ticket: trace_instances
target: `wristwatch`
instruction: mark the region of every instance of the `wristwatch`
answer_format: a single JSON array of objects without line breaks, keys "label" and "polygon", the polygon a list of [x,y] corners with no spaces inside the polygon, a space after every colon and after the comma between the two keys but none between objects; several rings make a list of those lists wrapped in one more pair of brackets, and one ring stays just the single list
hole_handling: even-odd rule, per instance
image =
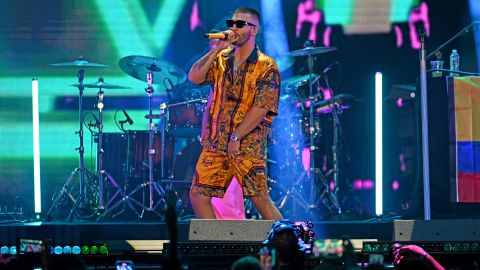
[{"label": "wristwatch", "polygon": [[233,141],[238,141],[241,139],[234,133],[232,133],[230,137],[230,140]]}]

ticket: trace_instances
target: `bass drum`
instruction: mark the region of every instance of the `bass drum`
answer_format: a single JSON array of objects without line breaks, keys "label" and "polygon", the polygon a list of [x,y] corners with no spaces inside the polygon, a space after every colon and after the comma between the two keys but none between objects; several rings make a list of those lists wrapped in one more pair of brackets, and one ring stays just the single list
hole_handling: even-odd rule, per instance
[{"label": "bass drum", "polygon": [[185,180],[190,182],[195,172],[195,167],[201,153],[202,147],[199,141],[195,140],[186,146],[176,157],[173,166],[172,174],[174,180]]},{"label": "bass drum", "polygon": [[[143,182],[148,181],[149,173],[148,167],[149,161],[149,131],[130,131],[126,133],[103,133],[103,151],[104,149],[103,159],[104,169],[117,180],[125,180],[130,179],[139,182]],[[160,132],[154,132],[153,148],[155,149],[155,153],[153,157],[153,180],[161,180],[161,164],[162,160],[161,151],[161,141],[162,137]],[[173,138],[169,136],[165,136],[164,163],[164,172],[166,176],[173,164]]]},{"label": "bass drum", "polygon": [[182,138],[196,138],[200,133],[202,122],[203,112],[205,108],[206,104],[206,99],[200,99],[196,100],[192,100],[179,103],[175,104],[170,104],[167,109],[168,109],[168,128],[167,130],[170,135]]},{"label": "bass drum", "polygon": [[114,178],[118,184],[122,186],[128,184],[128,179],[126,173],[129,169],[128,168],[128,145],[129,137],[127,133],[110,133],[104,132],[102,136],[103,150],[103,168],[110,176]]}]

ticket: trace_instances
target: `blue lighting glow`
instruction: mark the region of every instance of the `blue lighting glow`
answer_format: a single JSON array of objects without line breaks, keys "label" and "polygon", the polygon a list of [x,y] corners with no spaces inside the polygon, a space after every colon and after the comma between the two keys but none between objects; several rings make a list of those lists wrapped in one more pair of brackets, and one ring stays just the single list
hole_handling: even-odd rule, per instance
[{"label": "blue lighting glow", "polygon": [[[473,26],[474,30],[474,36],[477,55],[476,53],[477,61],[477,70],[480,70],[480,23],[478,23]],[[469,0],[469,4],[471,16],[472,21],[480,22],[480,1],[476,0]]]},{"label": "blue lighting glow", "polygon": [[265,45],[265,51],[268,55],[273,57],[281,69],[283,65],[288,65],[288,61],[294,61],[284,54],[289,51],[287,32],[286,32],[283,15],[282,1],[278,0],[261,0],[261,11],[263,15],[262,18],[269,18],[262,21]]},{"label": "blue lighting glow", "polygon": [[77,255],[81,253],[81,249],[80,246],[73,246],[71,252],[72,250],[72,254],[77,254]]},{"label": "blue lighting glow", "polygon": [[54,254],[58,255],[62,254],[63,250],[64,249],[60,246],[55,246],[54,249]]},{"label": "blue lighting glow", "polygon": [[71,247],[67,245],[68,246],[64,246],[63,249],[63,254],[70,254],[72,253],[72,249]]},{"label": "blue lighting glow", "polygon": [[9,254],[10,249],[9,248],[8,246],[2,246],[0,249],[0,254]]}]

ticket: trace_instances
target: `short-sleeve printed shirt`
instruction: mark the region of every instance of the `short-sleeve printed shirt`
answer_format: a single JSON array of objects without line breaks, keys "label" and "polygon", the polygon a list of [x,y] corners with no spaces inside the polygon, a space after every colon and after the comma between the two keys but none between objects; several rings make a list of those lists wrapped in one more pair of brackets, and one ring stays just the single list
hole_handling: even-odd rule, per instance
[{"label": "short-sleeve printed shirt", "polygon": [[234,69],[234,49],[226,49],[219,53],[207,75],[204,84],[213,84],[212,104],[209,113],[209,120],[206,126],[206,133],[207,137],[204,143],[205,150],[222,153],[226,153],[230,136],[242,122],[250,109],[255,106],[269,111],[259,126],[242,138],[240,150],[248,156],[255,158],[263,158],[266,138],[270,130],[271,123],[278,112],[278,108],[280,85],[280,77],[278,68],[273,59],[263,53],[256,47],[247,59],[238,69]]}]

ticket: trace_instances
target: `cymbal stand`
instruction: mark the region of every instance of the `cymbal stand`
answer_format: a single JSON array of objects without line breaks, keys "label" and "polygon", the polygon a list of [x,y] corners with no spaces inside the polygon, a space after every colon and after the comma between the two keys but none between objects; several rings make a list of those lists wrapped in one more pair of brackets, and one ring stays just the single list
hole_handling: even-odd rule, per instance
[{"label": "cymbal stand", "polygon": [[[161,202],[165,202],[166,194],[165,190],[161,186],[154,183],[153,178],[153,159],[155,154],[154,143],[154,126],[153,121],[152,102],[152,98],[154,91],[154,89],[152,85],[153,81],[153,72],[149,71],[146,75],[147,77],[147,81],[148,87],[144,90],[147,92],[149,100],[149,114],[147,117],[149,120],[149,164],[148,162],[149,170],[149,207],[145,210],[150,211],[154,211]],[[153,203],[153,191],[154,187],[161,198],[154,207]],[[163,178],[164,170],[163,165],[162,164],[161,173]],[[157,68],[155,64],[152,64],[152,69]],[[163,152],[162,150],[162,161],[163,159]],[[162,125],[162,129],[163,131],[164,126]],[[161,123],[163,124],[163,118]],[[164,135],[162,131],[162,133],[162,137]],[[164,140],[164,138],[161,139]],[[163,148],[163,142],[162,145]]]},{"label": "cymbal stand", "polygon": [[[297,180],[288,188],[280,186],[280,189],[285,191],[285,195],[278,201],[279,209],[284,207],[288,197],[292,197],[293,200],[298,203],[298,206],[302,207],[304,211],[311,214],[313,210],[318,208],[318,203],[323,203],[328,210],[332,211],[335,207],[340,214],[341,210],[335,195],[329,191],[329,187],[327,179],[324,173],[318,168],[316,168],[315,157],[315,152],[317,148],[315,145],[315,139],[318,134],[314,125],[314,121],[315,113],[313,104],[316,98],[313,91],[314,77],[313,70],[314,56],[308,52],[307,59],[309,74],[309,115],[308,129],[310,144],[309,150],[310,154],[310,166],[307,172],[303,172]],[[305,199],[301,192],[301,183],[306,176],[310,180],[309,187],[309,196]],[[318,185],[321,185],[322,192],[317,192]],[[327,197],[325,200],[322,198]]]},{"label": "cymbal stand", "polygon": [[80,119],[78,135],[79,133],[79,148],[76,148],[78,149],[80,158],[79,159],[79,169],[80,173],[79,178],[79,189],[81,193],[85,192],[84,179],[85,175],[84,162],[84,145],[83,134],[84,136],[83,129],[83,104],[82,100],[84,87],[83,84],[84,74],[84,70],[80,69],[78,73],[78,81],[80,85],[79,88],[79,119]]},{"label": "cymbal stand", "polygon": [[[313,85],[315,81],[313,70],[313,65],[314,59],[312,54],[308,53],[307,58],[309,77],[309,101],[310,105],[308,107],[308,131],[310,143],[309,151],[310,153],[310,166],[307,172],[303,172],[294,182],[290,187],[286,188],[280,184],[278,187],[285,192],[285,195],[276,202],[279,209],[282,209],[285,205],[289,197],[308,214],[313,214],[313,210],[318,208],[318,203],[323,203],[328,210],[331,211],[335,208],[337,209],[338,213],[342,213],[338,202],[336,196],[330,192],[327,179],[325,175],[320,169],[315,167],[315,152],[317,148],[315,145],[315,139],[318,135],[314,123],[315,112],[313,106],[316,97],[313,92]],[[302,183],[305,177],[309,179],[309,193],[306,199],[302,194]],[[318,187],[322,189],[321,193],[318,191]],[[296,211],[295,206],[292,210]],[[327,197],[326,201],[323,197]]]},{"label": "cymbal stand", "polygon": [[[307,177],[310,178],[310,189],[308,203],[308,208],[313,209],[318,207],[318,202],[322,199],[323,195],[327,195],[330,202],[324,201],[320,201],[329,209],[331,209],[330,203],[339,210],[337,199],[329,192],[329,187],[328,182],[325,175],[320,169],[315,167],[316,166],[315,159],[315,152],[317,148],[315,145],[316,130],[314,124],[314,110],[313,103],[315,99],[313,88],[314,79],[313,68],[314,59],[313,55],[309,53],[307,56],[307,60],[309,73],[309,99],[310,103],[309,110],[309,124],[310,156],[310,166],[309,170],[310,174],[307,174]],[[322,195],[317,198],[317,184],[323,185],[323,190]]]},{"label": "cymbal stand", "polygon": [[[100,86],[97,96],[98,122],[95,126],[96,126],[98,130],[97,137],[97,169],[98,193],[98,198],[97,211],[104,211],[119,194],[122,198],[122,201],[126,201],[131,209],[136,212],[131,203],[127,200],[125,195],[121,188],[115,180],[103,167],[103,155],[104,151],[103,146],[103,111],[104,105],[103,101],[104,97],[104,91]],[[105,192],[104,181],[107,178],[109,182],[116,190],[116,191],[105,206],[104,197],[104,190]],[[86,196],[86,192],[83,192],[73,207],[71,212],[67,219],[68,222],[72,219],[72,215],[77,206],[83,201]],[[99,77],[99,82],[103,82],[103,78]]]},{"label": "cymbal stand", "polygon": [[103,114],[104,102],[103,104],[104,92],[100,86],[97,96],[97,106],[99,117],[97,141],[97,174],[99,186],[99,199],[97,208],[100,210],[104,210],[105,206],[103,193],[104,189],[104,185],[103,181],[105,173],[103,169],[103,151],[104,153],[103,146]]},{"label": "cymbal stand", "polygon": [[[340,148],[339,141],[339,135],[343,134],[340,123],[339,115],[342,111],[341,107],[337,103],[333,102],[332,107],[333,134],[332,155],[332,168],[334,187],[333,194],[329,194],[329,189],[324,190],[320,196],[320,198],[325,196],[329,196],[331,201],[333,205],[341,216],[342,213],[341,207],[338,201],[339,181],[340,168],[339,167],[339,152]],[[331,95],[331,97],[335,97],[333,91],[330,87],[327,73],[325,73],[324,76],[327,88]]]},{"label": "cymbal stand", "polygon": [[[147,93],[149,100],[149,114],[144,117],[149,119],[149,144],[148,155],[149,159],[148,161],[149,177],[148,182],[142,183],[125,196],[124,196],[122,201],[119,201],[97,218],[97,221],[102,220],[109,213],[121,205],[124,200],[130,201],[134,203],[142,209],[142,212],[138,214],[138,218],[143,218],[145,211],[156,213],[160,218],[163,215],[155,210],[162,203],[166,204],[166,191],[158,184],[153,181],[153,159],[155,154],[154,143],[154,127],[153,118],[160,118],[164,119],[163,116],[158,117],[158,116],[153,114],[152,107],[152,100],[154,89],[152,85],[153,81],[153,72],[146,72],[148,86],[145,90]],[[148,206],[145,206],[144,195],[142,203],[131,197],[139,190],[143,190],[147,185],[149,188],[149,195]],[[154,194],[154,188],[160,198],[154,206],[153,196]],[[153,70],[158,67],[154,64],[149,67],[149,70]],[[163,146],[162,151],[163,153]]]},{"label": "cymbal stand", "polygon": [[[74,133],[78,134],[79,140],[79,147],[75,148],[79,153],[79,166],[73,170],[60,191],[55,197],[51,206],[45,218],[47,221],[51,219],[54,210],[58,207],[61,202],[64,195],[67,195],[70,200],[76,204],[80,196],[76,200],[69,190],[70,185],[73,180],[74,176],[78,173],[79,177],[79,195],[84,194],[86,190],[85,181],[85,174],[89,180],[93,179],[93,175],[89,171],[85,169],[84,162],[84,148],[83,115],[83,95],[84,87],[83,83],[85,71],[84,69],[80,69],[77,73],[78,83],[79,83],[78,88],[79,91],[78,106],[79,130]],[[71,209],[70,217],[76,207]],[[84,205],[78,205],[81,207]]]}]

